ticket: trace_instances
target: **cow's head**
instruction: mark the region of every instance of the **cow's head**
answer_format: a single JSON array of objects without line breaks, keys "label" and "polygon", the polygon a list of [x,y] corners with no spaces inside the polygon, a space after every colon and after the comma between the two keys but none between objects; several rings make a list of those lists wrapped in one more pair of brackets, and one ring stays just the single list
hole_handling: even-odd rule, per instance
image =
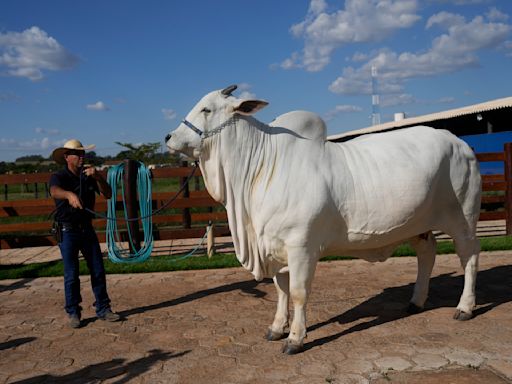
[{"label": "cow's head", "polygon": [[180,152],[193,159],[198,159],[200,155],[202,137],[213,131],[218,127],[232,118],[235,114],[244,115],[251,115],[269,104],[265,101],[249,99],[238,99],[231,94],[238,86],[232,85],[224,89],[212,92],[203,97],[189,113],[179,126],[165,138],[166,144],[171,152]]}]

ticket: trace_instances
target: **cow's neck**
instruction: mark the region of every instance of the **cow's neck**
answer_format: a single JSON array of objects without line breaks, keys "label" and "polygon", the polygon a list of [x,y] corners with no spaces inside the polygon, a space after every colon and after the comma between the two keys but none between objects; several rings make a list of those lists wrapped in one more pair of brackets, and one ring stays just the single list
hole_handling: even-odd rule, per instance
[{"label": "cow's neck", "polygon": [[268,132],[270,127],[250,117],[240,117],[235,126],[228,127],[218,134],[209,138],[204,141],[201,153],[200,164],[206,187],[211,196],[217,201],[221,202],[225,205],[229,203],[230,196],[237,196],[245,186],[250,185],[255,176],[265,156],[265,144],[268,140]]},{"label": "cow's neck", "polygon": [[218,134],[207,139],[203,143],[200,165],[206,187],[213,198],[218,201],[223,203],[226,209],[236,255],[241,264],[253,274],[257,280],[270,275],[264,259],[265,253],[253,246],[256,234],[251,219],[251,213],[254,207],[251,206],[252,196],[259,183],[268,183],[269,174],[275,168],[275,145],[273,136],[269,135],[270,127],[263,124],[254,119],[244,117],[239,119],[235,127],[228,127]]}]

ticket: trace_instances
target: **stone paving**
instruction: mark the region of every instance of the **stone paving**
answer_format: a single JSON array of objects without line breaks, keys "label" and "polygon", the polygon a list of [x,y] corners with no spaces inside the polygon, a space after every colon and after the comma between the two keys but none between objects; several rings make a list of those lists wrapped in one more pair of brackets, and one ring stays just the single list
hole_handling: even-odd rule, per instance
[{"label": "stone paving", "polygon": [[257,282],[242,268],[107,276],[114,309],[123,316],[123,322],[107,323],[94,318],[93,301],[88,277],[81,277],[85,325],[79,329],[69,329],[63,309],[63,278],[0,280],[0,383],[259,383],[477,383],[512,383],[512,252],[482,253],[477,287],[477,306],[475,319],[464,322],[454,321],[452,315],[462,289],[461,267],[455,255],[438,255],[431,282],[430,295],[425,312],[408,316],[404,310],[411,295],[416,275],[416,260],[410,257],[391,259],[383,263],[372,264],[359,260],[319,263],[307,312],[308,334],[303,353],[292,356],[281,354],[281,342],[268,342],[263,338],[275,311],[276,293],[271,280]]}]

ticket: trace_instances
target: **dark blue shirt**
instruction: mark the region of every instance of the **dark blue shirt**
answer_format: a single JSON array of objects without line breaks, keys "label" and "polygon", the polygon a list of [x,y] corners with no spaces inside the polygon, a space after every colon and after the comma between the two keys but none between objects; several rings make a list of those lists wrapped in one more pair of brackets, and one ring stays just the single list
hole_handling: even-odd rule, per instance
[{"label": "dark blue shirt", "polygon": [[94,210],[96,194],[99,194],[99,189],[96,180],[81,173],[80,177],[75,175],[66,167],[65,168],[51,175],[50,182],[50,186],[57,186],[67,191],[72,191],[78,196],[81,201],[83,209],[72,208],[67,199],[54,199],[56,207],[55,221],[78,224],[89,223],[94,216],[93,214],[84,209],[87,208]]}]

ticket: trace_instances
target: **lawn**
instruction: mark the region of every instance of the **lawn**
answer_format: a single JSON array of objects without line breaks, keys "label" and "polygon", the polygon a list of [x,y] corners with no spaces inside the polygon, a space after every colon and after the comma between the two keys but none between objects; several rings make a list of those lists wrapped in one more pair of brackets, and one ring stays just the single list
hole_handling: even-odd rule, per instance
[{"label": "lawn", "polygon": [[[240,265],[234,254],[216,254],[209,258],[204,255],[200,255],[188,257],[178,256],[155,256],[141,263],[136,263],[124,264],[114,263],[107,259],[104,264],[108,275],[109,274],[160,272],[184,270],[210,269],[236,267]],[[18,265],[0,265],[0,280],[5,279],[30,278],[57,276],[63,276],[63,267],[61,261],[54,261],[50,262]],[[506,236],[498,237],[481,238],[481,245],[482,251],[487,251],[508,250],[512,249],[512,237]],[[452,241],[440,241],[437,245],[437,255],[454,253],[454,247]],[[416,255],[409,245],[405,244],[397,248],[393,256],[396,257]],[[334,260],[352,259],[350,257],[342,256],[330,256],[322,259],[323,263]],[[84,260],[80,260],[80,271],[82,275],[87,275],[88,271]]]}]

